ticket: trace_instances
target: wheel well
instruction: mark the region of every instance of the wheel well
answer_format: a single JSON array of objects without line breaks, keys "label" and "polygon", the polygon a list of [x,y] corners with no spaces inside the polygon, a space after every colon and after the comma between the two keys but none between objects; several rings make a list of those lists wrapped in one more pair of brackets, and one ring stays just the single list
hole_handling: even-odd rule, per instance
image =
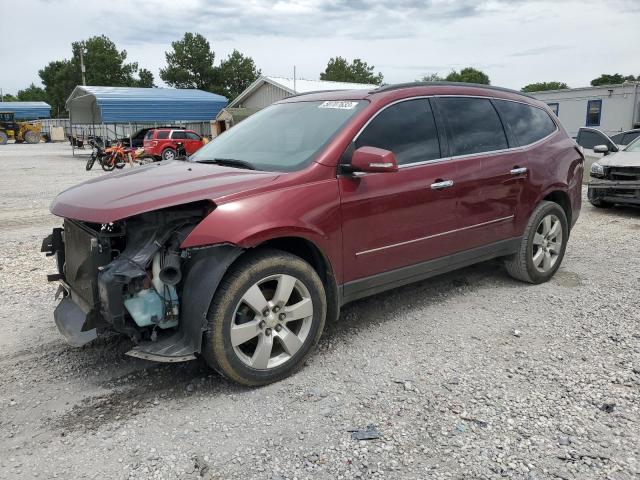
[{"label": "wheel well", "polygon": [[284,237],[270,240],[259,245],[257,248],[267,247],[282,250],[297,256],[308,262],[314,269],[319,276],[324,286],[327,300],[327,321],[332,322],[337,321],[340,313],[341,291],[338,287],[330,262],[318,247],[312,242],[299,237]]},{"label": "wheel well", "polygon": [[563,209],[567,218],[568,225],[571,226],[572,224],[572,212],[570,199],[567,193],[563,191],[555,191],[548,194],[543,200],[551,201],[560,205]]},{"label": "wheel well", "polygon": [[297,237],[284,237],[266,241],[258,246],[258,248],[267,247],[282,250],[297,256],[308,262],[318,274],[323,282],[327,284],[328,276],[332,276],[331,265],[319,249],[311,242],[305,239]]}]

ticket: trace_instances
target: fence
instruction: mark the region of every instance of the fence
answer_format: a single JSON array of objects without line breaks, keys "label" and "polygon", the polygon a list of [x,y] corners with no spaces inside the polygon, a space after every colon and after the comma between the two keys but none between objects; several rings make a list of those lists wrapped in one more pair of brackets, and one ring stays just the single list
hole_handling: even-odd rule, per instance
[{"label": "fence", "polygon": [[90,136],[99,136],[106,140],[112,140],[120,138],[126,138],[144,128],[150,128],[161,127],[166,125],[179,126],[196,132],[211,139],[211,127],[210,122],[186,122],[176,121],[169,124],[155,122],[122,124],[71,124],[69,118],[60,118],[58,119],[46,119],[40,120],[43,134],[50,135],[51,127],[63,127],[64,129],[66,138],[73,137],[80,139],[86,139]]}]

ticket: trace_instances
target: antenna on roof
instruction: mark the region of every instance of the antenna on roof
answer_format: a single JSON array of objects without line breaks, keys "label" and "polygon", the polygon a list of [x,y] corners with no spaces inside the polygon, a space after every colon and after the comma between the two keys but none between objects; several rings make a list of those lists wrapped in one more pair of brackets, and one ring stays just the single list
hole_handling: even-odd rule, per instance
[{"label": "antenna on roof", "polygon": [[297,93],[296,84],[296,67],[294,64],[293,69],[293,77],[294,89],[294,93]]}]

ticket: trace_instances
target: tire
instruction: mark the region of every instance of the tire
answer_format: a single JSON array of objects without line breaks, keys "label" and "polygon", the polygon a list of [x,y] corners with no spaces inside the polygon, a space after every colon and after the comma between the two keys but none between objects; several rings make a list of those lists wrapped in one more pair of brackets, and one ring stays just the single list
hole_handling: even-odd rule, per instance
[{"label": "tire", "polygon": [[103,161],[101,162],[101,166],[104,171],[113,171],[115,167],[115,159],[110,156],[103,158]]},{"label": "tire", "polygon": [[40,143],[40,134],[34,131],[29,130],[31,131],[27,131],[24,135],[24,140],[29,144],[35,144]]},{"label": "tire", "polygon": [[4,131],[0,131],[0,145],[4,145],[7,144],[8,140],[8,136]]},{"label": "tire", "polygon": [[533,212],[528,222],[517,253],[505,259],[505,265],[509,275],[518,280],[534,284],[538,284],[548,281],[555,273],[560,266],[564,256],[569,235],[568,221],[565,213],[561,206],[553,202],[543,201]]},{"label": "tire", "polygon": [[[302,259],[286,252],[271,249],[246,253],[229,270],[217,288],[207,316],[208,328],[204,338],[203,357],[209,366],[231,380],[247,386],[260,386],[281,380],[300,369],[317,344],[324,327],[327,307],[324,286],[314,269]],[[282,285],[285,293],[279,293],[278,285]],[[247,298],[251,300],[253,307],[247,302]],[[233,326],[236,333],[232,334]]]},{"label": "tire", "polygon": [[86,170],[89,171],[91,170],[96,160],[96,155],[94,154],[92,154],[88,160],[86,166]]},{"label": "tire", "polygon": [[173,149],[169,148],[167,148],[163,151],[161,156],[162,160],[175,160],[176,158],[176,153]]}]

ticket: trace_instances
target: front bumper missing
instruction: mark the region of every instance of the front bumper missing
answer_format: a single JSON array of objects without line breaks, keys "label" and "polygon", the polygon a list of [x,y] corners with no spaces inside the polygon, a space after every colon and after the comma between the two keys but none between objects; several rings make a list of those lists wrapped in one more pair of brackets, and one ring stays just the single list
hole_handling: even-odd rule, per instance
[{"label": "front bumper missing", "polygon": [[75,347],[80,347],[96,339],[97,337],[97,331],[95,328],[85,331],[82,330],[86,322],[87,315],[72,299],[69,295],[66,295],[54,310],[54,317],[55,323],[58,329],[66,339],[69,344]]},{"label": "front bumper missing", "polygon": [[598,200],[611,203],[640,204],[640,181],[617,181],[602,179],[592,179],[588,185],[588,196],[589,200]]}]

